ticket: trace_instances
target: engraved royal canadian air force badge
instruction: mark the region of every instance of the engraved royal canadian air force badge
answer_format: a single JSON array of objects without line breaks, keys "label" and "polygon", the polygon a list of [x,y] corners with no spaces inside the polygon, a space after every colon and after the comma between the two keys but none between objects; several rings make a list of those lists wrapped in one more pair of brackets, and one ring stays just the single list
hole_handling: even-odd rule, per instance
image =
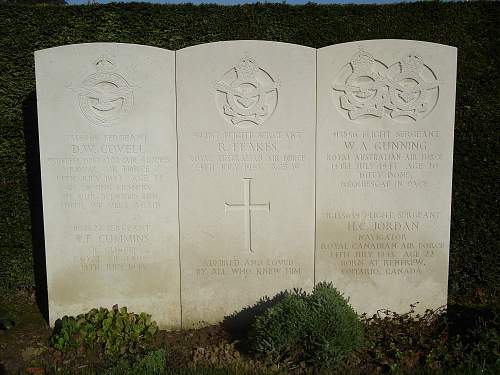
[{"label": "engraved royal canadian air force badge", "polygon": [[129,112],[133,104],[133,89],[123,77],[116,72],[116,65],[113,59],[108,57],[100,57],[94,62],[97,72],[88,76],[79,86],[71,88],[78,94],[78,103],[83,115],[92,123],[99,126],[110,126],[120,120],[125,114]]},{"label": "engraved royal canadian air force badge", "polygon": [[224,74],[221,80],[216,83],[216,99],[219,110],[223,117],[230,123],[236,127],[241,128],[248,128],[256,126],[260,126],[268,119],[269,119],[275,110],[278,102],[278,83],[272,78],[270,74],[260,68],[255,60],[248,56],[244,56],[237,65]]},{"label": "engraved royal canadian air force badge", "polygon": [[433,71],[426,65],[420,57],[414,54],[409,54],[391,66],[387,66],[373,57],[370,53],[360,50],[341,71],[333,87],[335,99],[340,112],[345,114],[351,120],[364,120],[370,118],[389,118],[399,121],[416,121],[427,116],[436,106],[439,94],[439,83]]}]

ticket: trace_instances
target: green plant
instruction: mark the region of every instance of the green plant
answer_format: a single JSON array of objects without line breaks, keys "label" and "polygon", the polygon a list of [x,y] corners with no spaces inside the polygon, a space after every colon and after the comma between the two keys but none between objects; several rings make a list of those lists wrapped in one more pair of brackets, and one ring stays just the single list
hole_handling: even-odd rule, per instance
[{"label": "green plant", "polygon": [[230,343],[220,343],[217,345],[210,345],[203,347],[199,347],[194,350],[190,366],[195,369],[199,370],[204,369],[214,369],[225,370],[228,374],[277,375],[285,373],[276,366],[270,366],[255,359],[243,357],[236,348],[236,342]]},{"label": "green plant", "polygon": [[50,340],[51,345],[56,349],[62,351],[68,351],[76,348],[80,346],[80,343],[78,335],[80,328],[75,317],[68,316],[64,316],[56,325],[55,332]]},{"label": "green plant", "polygon": [[286,295],[281,301],[257,317],[250,333],[250,348],[259,356],[275,362],[284,362],[290,365],[297,364],[302,362],[309,363],[318,368],[332,368],[348,357],[356,349],[362,346],[364,342],[363,326],[359,318],[342,294],[337,291],[330,283],[321,283],[316,286],[311,295],[297,290]]},{"label": "green plant", "polygon": [[113,367],[104,372],[105,375],[134,375],[138,374],[145,375],[156,375],[165,374],[166,370],[166,365],[165,350],[156,350],[149,353],[139,360],[131,364],[130,362],[123,360]]},{"label": "green plant", "polygon": [[112,358],[129,357],[136,357],[145,353],[153,337],[158,329],[156,322],[151,320],[151,316],[145,313],[136,314],[127,312],[127,308],[114,306],[111,310],[105,308],[93,309],[85,314],[81,314],[76,317],[66,316],[56,323],[56,328],[51,339],[51,345],[56,349],[62,351],[68,351],[82,346],[93,349],[99,349]]}]

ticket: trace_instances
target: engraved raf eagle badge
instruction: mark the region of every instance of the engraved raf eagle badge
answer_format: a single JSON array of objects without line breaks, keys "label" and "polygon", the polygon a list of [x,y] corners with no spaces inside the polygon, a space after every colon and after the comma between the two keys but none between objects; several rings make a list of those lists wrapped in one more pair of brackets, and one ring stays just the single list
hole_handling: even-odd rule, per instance
[{"label": "engraved raf eagle badge", "polygon": [[255,60],[248,56],[244,56],[237,65],[224,74],[221,80],[217,81],[215,87],[217,95],[216,99],[219,110],[225,119],[233,125],[240,128],[246,128],[262,125],[273,113],[277,105],[278,97],[278,84],[271,76],[271,75],[259,67]]},{"label": "engraved raf eagle badge", "polygon": [[133,104],[133,89],[123,77],[116,72],[116,65],[112,58],[106,57],[100,57],[94,62],[97,72],[88,76],[79,86],[71,88],[78,94],[79,106],[84,116],[92,123],[99,126],[109,126],[115,123],[122,118],[125,114],[129,112]]}]

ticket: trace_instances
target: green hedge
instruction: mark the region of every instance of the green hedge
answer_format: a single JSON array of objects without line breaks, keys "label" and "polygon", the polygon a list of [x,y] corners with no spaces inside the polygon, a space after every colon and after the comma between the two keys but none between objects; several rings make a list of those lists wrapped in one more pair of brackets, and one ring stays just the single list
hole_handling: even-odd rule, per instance
[{"label": "green hedge", "polygon": [[499,4],[490,2],[455,3],[423,2],[410,4],[361,6],[317,6],[257,5],[226,7],[211,5],[198,6],[184,5],[116,4],[101,6],[0,6],[0,213],[0,291],[32,286],[34,282],[34,258],[43,263],[43,257],[34,257],[39,245],[40,193],[36,160],[38,156],[34,147],[36,112],[33,51],[64,44],[103,41],[133,43],[176,49],[207,42],[236,39],[261,39],[295,43],[313,47],[320,47],[348,41],[385,38],[415,39],[451,45],[459,48],[454,168],[451,255],[450,295],[455,301],[483,295],[492,296],[500,283],[498,273],[499,268],[498,245],[496,230],[499,222],[498,197],[499,144],[498,129],[500,109],[499,50]]}]

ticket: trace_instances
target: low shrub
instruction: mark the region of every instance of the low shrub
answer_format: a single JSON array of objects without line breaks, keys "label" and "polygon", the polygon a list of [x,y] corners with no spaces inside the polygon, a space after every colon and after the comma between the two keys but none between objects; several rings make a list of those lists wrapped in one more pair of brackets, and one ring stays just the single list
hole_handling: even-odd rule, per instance
[{"label": "low shrub", "polygon": [[100,350],[107,356],[113,359],[131,357],[138,357],[145,353],[158,329],[156,322],[151,320],[151,316],[145,313],[136,314],[127,312],[127,308],[114,306],[111,310],[105,308],[93,309],[85,314],[81,314],[76,317],[66,316],[56,322],[56,327],[50,341],[52,346],[56,349],[64,352],[81,347]]},{"label": "low shrub", "polygon": [[408,312],[401,314],[387,310],[381,310],[373,316],[364,318],[366,338],[368,343],[367,358],[377,370],[384,372],[397,373],[407,370],[415,371],[425,363],[427,357],[432,351],[446,343],[448,333],[446,317],[443,309],[433,310],[427,310],[422,315],[414,313],[416,305],[411,305]]},{"label": "low shrub", "polygon": [[311,294],[298,291],[287,293],[283,299],[256,318],[249,336],[250,348],[258,356],[274,362],[281,362],[289,365],[308,364],[318,368],[332,368],[348,357],[356,349],[362,346],[364,342],[363,326],[358,316],[343,295],[334,288],[331,283],[321,283],[316,286]]},{"label": "low shrub", "polygon": [[458,375],[473,374],[500,374],[500,341],[498,308],[494,306],[479,306],[474,308],[455,305],[448,306],[448,309],[427,310],[421,315],[415,313],[413,304],[409,312],[400,314],[390,311],[381,311],[372,317],[364,319],[366,337],[368,344],[364,353],[365,363],[369,363],[374,372],[397,374],[454,374]]}]

